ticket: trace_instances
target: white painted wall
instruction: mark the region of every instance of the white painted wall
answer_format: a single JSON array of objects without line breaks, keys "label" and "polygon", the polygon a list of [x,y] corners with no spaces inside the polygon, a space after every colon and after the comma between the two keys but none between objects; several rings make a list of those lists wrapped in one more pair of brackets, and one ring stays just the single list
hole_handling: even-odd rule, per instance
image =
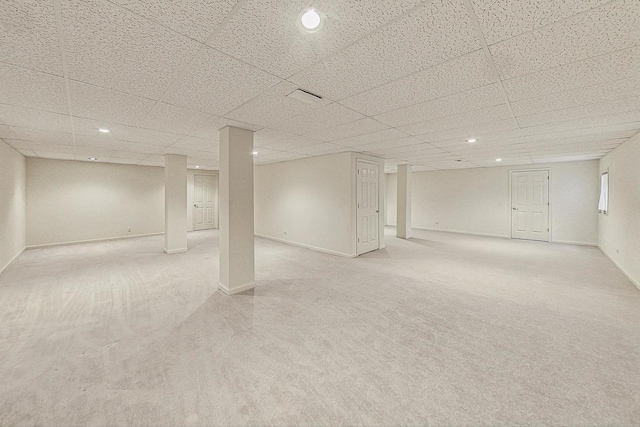
[{"label": "white painted wall", "polygon": [[25,232],[25,189],[26,185],[25,158],[19,153],[0,139],[0,273],[16,257],[22,252],[26,245]]},{"label": "white painted wall", "polygon": [[640,288],[640,133],[621,145],[600,160],[600,172],[609,171],[609,208],[607,214],[599,214],[599,248]]},{"label": "white painted wall", "polygon": [[[511,226],[510,189],[510,170],[548,169],[550,173],[551,242],[596,245],[598,232],[597,205],[599,191],[598,160],[581,162],[555,163],[541,165],[511,166],[439,171],[413,172],[412,214],[413,227],[510,238]],[[396,180],[392,175],[387,177],[387,224],[395,226]]]},{"label": "white painted wall", "polygon": [[[354,153],[340,153],[323,156],[259,166],[255,167],[255,231],[258,235],[342,256],[356,256],[356,162],[358,158],[379,162],[381,172],[383,167],[379,159]],[[383,233],[384,211],[382,210],[380,220],[380,243],[384,247]],[[380,200],[384,204],[384,191],[381,185]]]},{"label": "white painted wall", "polygon": [[27,245],[32,246],[144,235],[164,232],[164,168],[143,166],[27,158]]}]

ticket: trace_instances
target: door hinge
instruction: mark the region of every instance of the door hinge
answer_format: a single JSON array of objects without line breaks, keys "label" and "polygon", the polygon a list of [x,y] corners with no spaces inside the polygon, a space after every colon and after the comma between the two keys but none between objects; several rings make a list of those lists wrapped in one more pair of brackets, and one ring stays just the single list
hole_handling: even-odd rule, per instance
[{"label": "door hinge", "polygon": [[359,244],[360,240],[360,239],[358,238],[357,240]]},{"label": "door hinge", "polygon": [[548,227],[547,231],[549,232],[550,230]]}]

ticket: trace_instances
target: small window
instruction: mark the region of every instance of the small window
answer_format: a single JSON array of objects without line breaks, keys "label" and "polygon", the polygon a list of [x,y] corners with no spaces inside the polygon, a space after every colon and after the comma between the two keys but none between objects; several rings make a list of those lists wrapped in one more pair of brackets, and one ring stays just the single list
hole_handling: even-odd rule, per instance
[{"label": "small window", "polygon": [[606,172],[601,174],[601,187],[598,208],[599,213],[608,214],[608,193],[609,187],[608,172]]}]

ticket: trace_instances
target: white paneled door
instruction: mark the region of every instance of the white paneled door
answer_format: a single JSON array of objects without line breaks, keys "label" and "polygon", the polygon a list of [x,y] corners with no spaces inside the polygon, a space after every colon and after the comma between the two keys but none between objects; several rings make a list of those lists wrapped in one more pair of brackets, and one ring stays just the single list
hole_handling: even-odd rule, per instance
[{"label": "white paneled door", "polygon": [[511,237],[521,239],[547,241],[549,240],[549,171],[513,171],[511,174],[511,196],[512,230]]},{"label": "white paneled door", "polygon": [[379,249],[379,232],[378,228],[379,220],[379,200],[378,196],[379,186],[379,168],[378,164],[357,160],[357,255]]},{"label": "white paneled door", "polygon": [[194,175],[194,182],[193,207],[193,220],[194,230],[198,230],[209,229],[218,227],[217,184],[217,176],[211,175]]}]

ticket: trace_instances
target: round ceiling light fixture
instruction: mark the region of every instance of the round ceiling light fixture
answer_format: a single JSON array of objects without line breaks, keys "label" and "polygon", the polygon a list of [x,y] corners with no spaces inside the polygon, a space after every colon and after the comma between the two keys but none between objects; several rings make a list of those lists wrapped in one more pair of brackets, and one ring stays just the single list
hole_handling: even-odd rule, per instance
[{"label": "round ceiling light fixture", "polygon": [[475,138],[470,138],[466,140],[466,142],[472,144],[472,143],[476,143],[478,140]]},{"label": "round ceiling light fixture", "polygon": [[314,33],[319,31],[323,28],[325,19],[323,14],[314,9],[308,9],[302,11],[299,17],[298,24],[301,29],[306,32],[310,33]]}]

